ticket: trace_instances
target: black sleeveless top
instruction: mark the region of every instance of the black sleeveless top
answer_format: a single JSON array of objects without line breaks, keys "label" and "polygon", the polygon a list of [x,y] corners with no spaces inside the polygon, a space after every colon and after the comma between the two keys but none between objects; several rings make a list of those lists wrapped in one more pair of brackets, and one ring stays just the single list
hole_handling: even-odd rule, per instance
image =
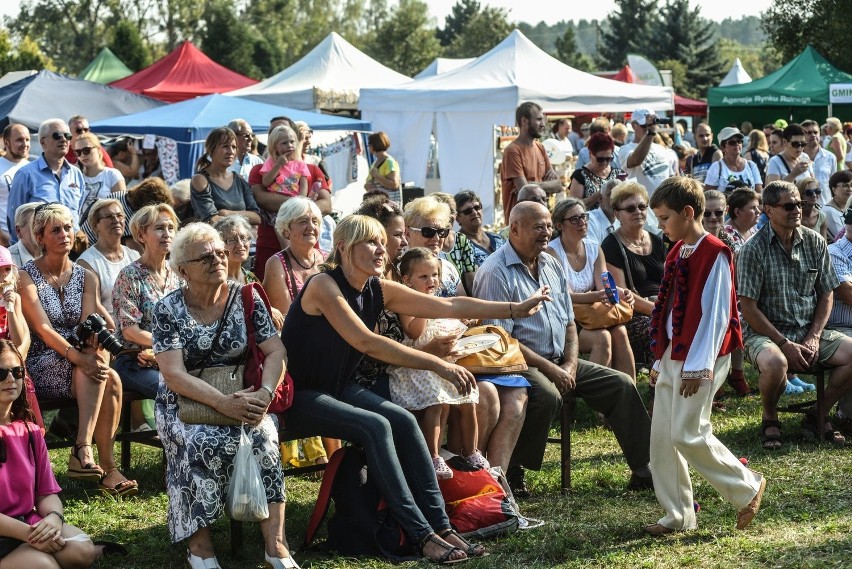
[{"label": "black sleeveless top", "polygon": [[[296,390],[315,390],[339,397],[346,382],[355,380],[355,372],[364,355],[345,341],[330,324],[324,316],[314,316],[306,314],[301,307],[302,296],[311,284],[313,277],[305,284],[287,314],[281,336],[287,351],[287,369],[293,379]],[[371,331],[375,329],[379,315],[384,307],[381,285],[378,277],[371,277],[361,291],[355,290],[347,281],[341,268],[337,267],[326,274],[333,278],[351,308]]]}]

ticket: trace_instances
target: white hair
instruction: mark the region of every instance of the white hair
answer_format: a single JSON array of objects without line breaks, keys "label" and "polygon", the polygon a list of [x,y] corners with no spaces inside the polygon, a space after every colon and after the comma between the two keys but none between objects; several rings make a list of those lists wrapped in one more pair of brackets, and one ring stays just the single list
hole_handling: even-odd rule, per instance
[{"label": "white hair", "polygon": [[188,251],[191,246],[198,243],[211,243],[219,249],[224,249],[224,244],[220,235],[211,225],[201,222],[193,222],[180,229],[173,240],[172,249],[170,256],[170,266],[176,272],[178,272],[179,267],[189,261],[188,255]]}]

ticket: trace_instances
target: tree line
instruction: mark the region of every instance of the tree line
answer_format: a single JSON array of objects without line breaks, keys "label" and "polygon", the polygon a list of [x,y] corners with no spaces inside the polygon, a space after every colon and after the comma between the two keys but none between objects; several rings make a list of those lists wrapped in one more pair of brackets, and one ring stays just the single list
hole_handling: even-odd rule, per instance
[{"label": "tree line", "polygon": [[122,0],[22,0],[19,15],[6,18],[0,31],[0,71],[47,68],[77,75],[105,45],[136,72],[186,40],[192,41],[216,62],[258,80],[273,75],[301,58],[333,30],[375,59],[411,77],[437,57],[476,57],[488,51],[517,27],[535,43],[565,63],[583,70],[616,70],[625,64],[628,52],[644,55],[662,68],[672,69],[675,91],[689,97],[705,97],[707,88],[717,84],[737,56],[754,79],[769,73],[810,43],[841,69],[852,71],[852,53],[841,35],[840,3],[833,0],[777,0],[762,18],[748,17],[715,23],[702,18],[699,4],[693,0],[616,0],[616,9],[604,20],[530,24],[509,22],[506,11],[474,0],[458,0],[440,26],[436,26],[424,0],[402,0],[390,6],[387,0]]}]

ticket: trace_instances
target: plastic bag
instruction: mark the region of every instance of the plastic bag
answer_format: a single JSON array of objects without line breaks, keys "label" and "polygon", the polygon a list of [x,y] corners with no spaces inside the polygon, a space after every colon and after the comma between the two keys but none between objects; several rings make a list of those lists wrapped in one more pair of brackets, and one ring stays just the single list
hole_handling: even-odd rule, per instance
[{"label": "plastic bag", "polygon": [[239,446],[234,461],[234,468],[229,487],[228,496],[226,507],[228,516],[234,520],[246,522],[258,522],[269,518],[269,512],[265,490],[258,466],[253,454],[251,439],[246,429],[246,425],[242,425]]}]

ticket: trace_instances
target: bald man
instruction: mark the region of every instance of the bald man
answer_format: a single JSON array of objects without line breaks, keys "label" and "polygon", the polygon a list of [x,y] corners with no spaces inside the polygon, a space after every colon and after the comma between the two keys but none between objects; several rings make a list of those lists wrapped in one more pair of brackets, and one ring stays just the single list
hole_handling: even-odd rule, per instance
[{"label": "bald man", "polygon": [[570,392],[586,401],[590,407],[606,416],[632,471],[629,487],[634,488],[653,488],[649,467],[650,420],[631,377],[612,369],[578,359],[578,340],[567,282],[559,262],[545,252],[553,230],[550,214],[544,205],[533,202],[520,202],[512,209],[510,215],[509,246],[503,246],[490,256],[475,274],[473,296],[484,300],[520,302],[541,287],[548,287],[553,301],[544,304],[541,310],[530,318],[494,320],[485,323],[500,325],[519,342],[529,369],[521,373],[531,384],[526,417],[507,472],[509,483],[516,495],[522,497],[530,495],[524,480],[524,468],[540,469],[550,426],[558,414],[564,394]]},{"label": "bald man", "polygon": [[5,156],[0,157],[0,244],[8,247],[10,242],[9,229],[9,221],[7,217],[7,207],[11,182],[18,169],[29,162],[30,138],[29,130],[24,125],[13,123],[7,126],[3,132],[3,141],[6,152]]}]

